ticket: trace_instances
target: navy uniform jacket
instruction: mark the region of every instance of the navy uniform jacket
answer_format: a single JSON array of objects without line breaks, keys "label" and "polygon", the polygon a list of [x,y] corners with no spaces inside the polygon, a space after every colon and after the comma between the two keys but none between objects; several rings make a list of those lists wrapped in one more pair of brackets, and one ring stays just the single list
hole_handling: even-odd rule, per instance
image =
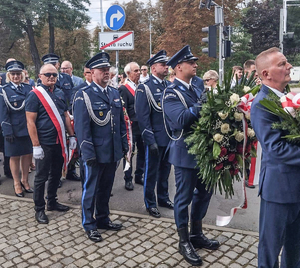
[{"label": "navy uniform jacket", "polygon": [[[196,168],[196,162],[193,155],[189,154],[187,145],[184,141],[188,132],[191,131],[191,126],[194,122],[198,120],[199,116],[199,108],[194,107],[195,104],[199,103],[202,94],[202,90],[197,87],[193,84],[193,91],[186,88],[182,83],[175,79],[173,83],[166,88],[165,93],[162,97],[163,107],[165,115],[166,122],[170,129],[172,133],[173,138],[178,138],[182,130],[184,130],[181,138],[177,141],[171,140],[168,146],[168,158],[169,162],[175,166],[186,168]],[[188,108],[185,107],[174,90],[175,89],[181,93],[186,103]]]},{"label": "navy uniform jacket", "polygon": [[[151,91],[151,93],[158,107],[161,108],[161,103],[160,99],[163,92],[165,88],[155,77],[151,75],[148,80],[138,86],[135,96],[135,106],[136,116],[138,120],[139,126],[143,140],[146,145],[150,145],[154,143],[158,143],[158,146],[165,147],[167,146],[170,140],[166,132],[163,120],[163,116],[162,112],[156,111],[151,105],[148,100],[145,89],[145,85],[147,85]],[[171,82],[166,81],[168,86]]]},{"label": "navy uniform jacket", "polygon": [[74,86],[71,78],[70,75],[64,73],[60,73],[59,72],[58,77],[56,84],[56,87],[60,88],[64,93],[65,94],[65,98],[68,104],[70,104],[72,92],[72,89]]},{"label": "navy uniform jacket", "polygon": [[[57,130],[56,129],[48,114],[43,105],[35,93],[32,90],[28,95],[25,105],[25,111],[37,113],[36,126],[39,140],[40,144],[45,145],[53,145],[59,143]],[[40,84],[47,92],[55,104],[65,125],[65,116],[64,112],[67,111],[67,105],[65,99],[64,93],[59,89],[55,87],[52,93],[50,93],[47,87],[42,84]]]},{"label": "navy uniform jacket", "polygon": [[3,73],[0,75],[2,79],[1,80],[1,85],[5,85],[6,83],[6,73]]},{"label": "navy uniform jacket", "polygon": [[[30,85],[22,83],[20,84],[21,88],[21,91],[17,90],[13,84],[10,82],[1,88],[0,97],[1,124],[3,136],[13,135],[17,137],[28,136],[27,123],[26,121],[25,106],[21,110],[17,111],[12,108],[19,108],[22,104],[31,90],[32,88]],[[10,107],[5,103],[3,95],[3,90],[6,93],[8,100],[12,107]]]},{"label": "navy uniform jacket", "polygon": [[[122,106],[119,93],[116,89],[108,86],[109,100],[97,85],[93,81],[92,84],[79,90],[74,97],[73,112],[74,110],[74,123],[75,131],[78,141],[82,159],[85,161],[96,158],[99,163],[109,163],[116,162],[123,157],[123,151],[128,149],[126,130]],[[112,120],[109,120],[107,124],[103,126],[96,124],[91,118],[84,100],[83,93],[86,93],[89,97],[91,104],[92,111],[97,118],[101,120],[105,119],[108,112],[110,111],[112,115]]]},{"label": "navy uniform jacket", "polygon": [[269,89],[267,86],[263,85],[260,91],[254,100],[251,106],[251,123],[262,148],[262,156],[259,186],[259,193],[264,200],[277,203],[293,203],[300,202],[300,180],[299,176],[300,172],[300,147],[289,143],[282,137],[288,134],[280,130],[272,128],[272,123],[280,121],[280,118],[264,110],[265,108],[258,102],[267,97]]}]

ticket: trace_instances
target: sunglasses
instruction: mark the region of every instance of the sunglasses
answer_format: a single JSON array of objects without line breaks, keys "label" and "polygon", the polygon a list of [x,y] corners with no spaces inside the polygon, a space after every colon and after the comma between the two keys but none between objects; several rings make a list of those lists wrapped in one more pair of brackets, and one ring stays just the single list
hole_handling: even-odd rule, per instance
[{"label": "sunglasses", "polygon": [[147,71],[147,69],[141,69],[141,71]]},{"label": "sunglasses", "polygon": [[22,74],[20,73],[11,73],[10,71],[10,75],[13,76],[20,76]]},{"label": "sunglasses", "polygon": [[43,75],[49,78],[52,76],[55,77],[57,77],[57,73],[44,73],[40,75]]},{"label": "sunglasses", "polygon": [[211,78],[209,79],[205,79],[205,82],[207,82],[211,80]]}]

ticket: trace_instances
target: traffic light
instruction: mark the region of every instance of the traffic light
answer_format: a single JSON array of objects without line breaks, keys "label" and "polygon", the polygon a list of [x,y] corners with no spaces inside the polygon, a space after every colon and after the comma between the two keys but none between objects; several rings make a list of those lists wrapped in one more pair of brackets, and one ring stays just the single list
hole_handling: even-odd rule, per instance
[{"label": "traffic light", "polygon": [[213,26],[210,26],[202,28],[202,32],[204,32],[208,33],[208,37],[204,38],[202,38],[202,42],[207,43],[208,43],[208,48],[203,48],[202,51],[204,53],[208,53],[208,56],[216,58],[217,54],[217,26],[215,25],[211,25]]},{"label": "traffic light", "polygon": [[231,50],[232,42],[229,40],[224,40],[224,58],[230,57],[232,52],[234,52]]}]

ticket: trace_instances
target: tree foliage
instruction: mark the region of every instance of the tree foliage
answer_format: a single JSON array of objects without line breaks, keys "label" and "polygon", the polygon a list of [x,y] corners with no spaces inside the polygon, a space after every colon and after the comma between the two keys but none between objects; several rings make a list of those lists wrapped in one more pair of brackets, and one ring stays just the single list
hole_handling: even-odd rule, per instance
[{"label": "tree foliage", "polygon": [[265,50],[271,47],[279,47],[279,33],[280,15],[280,11],[281,5],[275,0],[268,0],[260,2],[254,0],[249,3],[247,8],[244,10],[244,14],[241,23],[243,27],[248,33],[252,35],[251,42],[251,47],[250,52],[256,55]]}]

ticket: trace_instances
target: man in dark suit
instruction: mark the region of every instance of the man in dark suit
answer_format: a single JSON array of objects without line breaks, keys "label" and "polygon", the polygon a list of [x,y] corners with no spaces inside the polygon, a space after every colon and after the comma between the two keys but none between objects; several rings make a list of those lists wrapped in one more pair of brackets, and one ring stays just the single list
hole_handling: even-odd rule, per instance
[{"label": "man in dark suit", "polygon": [[157,208],[156,197],[154,190],[156,185],[158,206],[166,207],[170,209],[174,208],[174,204],[170,201],[168,191],[168,179],[171,167],[171,165],[165,157],[165,152],[170,139],[169,138],[165,130],[161,106],[160,98],[166,87],[170,82],[164,79],[168,73],[168,67],[166,63],[168,60],[165,50],[161,50],[146,62],[150,65],[152,74],[150,76],[148,80],[138,86],[135,96],[135,109],[141,133],[145,146],[144,200],[146,208],[151,216],[159,218],[161,215]]},{"label": "man in dark suit", "polygon": [[273,123],[281,121],[280,118],[268,112],[259,102],[267,97],[271,94],[278,96],[278,99],[283,96],[285,88],[291,79],[290,76],[290,70],[292,66],[278,48],[271,48],[258,55],[255,61],[258,74],[263,84],[260,91],[254,100],[251,107],[251,123],[262,148],[262,156],[259,186],[259,193],[261,197],[259,231],[258,262],[258,267],[279,267],[278,257],[282,249],[281,262],[281,267],[288,268],[292,267],[294,268],[299,267],[300,263],[300,180],[299,176],[300,170],[300,147],[294,144],[288,143],[284,137],[286,132],[272,127]]},{"label": "man in dark suit", "polygon": [[[184,141],[191,129],[192,124],[198,120],[201,107],[201,100],[202,90],[197,86],[201,81],[198,79],[191,83],[196,74],[197,62],[198,58],[194,57],[188,45],[179,51],[166,63],[173,68],[176,74],[176,78],[172,84],[168,86],[161,98],[163,110],[166,122],[171,131],[172,137],[168,147],[169,162],[174,165],[175,170],[176,192],[174,202],[174,215],[179,237],[179,252],[182,254],[186,261],[193,265],[202,265],[202,260],[193,247],[198,248],[217,249],[219,246],[219,242],[215,240],[211,240],[204,236],[202,229],[202,220],[206,214],[212,193],[207,191],[198,176],[199,170],[196,166],[196,162],[194,156],[188,153],[188,149],[187,145]],[[188,211],[188,207],[191,202],[191,231],[189,236],[188,227],[189,218]]]},{"label": "man in dark suit", "polygon": [[95,242],[99,242],[103,239],[97,229],[104,229],[116,231],[122,229],[122,224],[113,223],[109,217],[109,200],[114,180],[117,163],[128,150],[128,146],[126,133],[126,129],[121,101],[119,93],[116,89],[107,85],[109,80],[109,54],[102,52],[96,55],[87,62],[86,66],[90,68],[93,76],[93,81],[90,86],[87,86],[81,89],[75,94],[73,108],[74,113],[75,131],[77,136],[81,154],[82,161],[84,162],[84,180],[82,198],[82,224],[87,234],[89,239]]},{"label": "man in dark suit", "polygon": [[[135,97],[135,93],[138,83],[140,76],[140,69],[139,65],[135,62],[130,62],[125,66],[124,71],[126,73],[127,77],[125,84],[119,87],[120,94],[124,103],[124,106],[128,114],[129,118],[132,123],[131,128],[132,126],[133,142],[132,140],[133,146],[132,151],[137,151],[136,158],[135,183],[142,185],[144,185],[143,172],[144,174],[145,153],[144,146],[141,134],[139,127],[137,118],[134,107]],[[129,190],[129,191],[134,189],[132,181],[132,157],[130,160],[130,167],[125,173],[124,179],[125,181],[125,189]],[[124,165],[125,167],[125,160]]]}]

